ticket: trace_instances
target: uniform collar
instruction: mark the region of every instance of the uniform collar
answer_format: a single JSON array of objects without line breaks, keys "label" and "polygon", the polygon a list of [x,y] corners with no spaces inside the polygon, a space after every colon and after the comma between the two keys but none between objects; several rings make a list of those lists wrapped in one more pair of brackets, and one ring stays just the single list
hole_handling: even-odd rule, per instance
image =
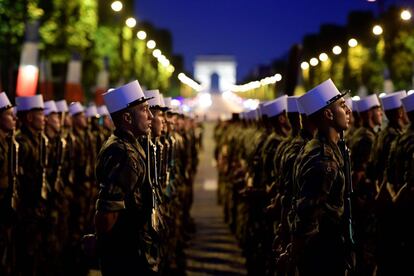
[{"label": "uniform collar", "polygon": [[131,131],[129,131],[121,129],[115,129],[114,134],[117,137],[128,142],[129,143],[141,154],[144,159],[146,159],[146,156],[145,152],[142,147],[138,142],[138,141],[135,137]]}]

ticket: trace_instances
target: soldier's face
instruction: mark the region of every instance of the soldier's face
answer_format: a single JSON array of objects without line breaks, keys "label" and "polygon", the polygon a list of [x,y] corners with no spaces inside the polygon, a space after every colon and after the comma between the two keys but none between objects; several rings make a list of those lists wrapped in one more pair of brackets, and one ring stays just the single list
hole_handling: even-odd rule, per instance
[{"label": "soldier's face", "polygon": [[43,111],[44,110],[33,110],[28,113],[27,118],[28,122],[32,128],[36,130],[36,131],[40,131],[44,130],[45,124],[45,117]]},{"label": "soldier's face", "polygon": [[335,128],[339,131],[342,131],[348,129],[350,121],[350,115],[351,111],[343,98],[342,98],[332,104],[331,110],[333,114],[333,119]]},{"label": "soldier's face", "polygon": [[165,122],[161,111],[155,111],[153,114],[153,118],[151,124],[152,129],[151,127],[152,134],[156,137],[162,136],[161,135],[162,131],[164,127]]},{"label": "soldier's face", "polygon": [[16,118],[13,113],[13,109],[11,108],[5,110],[0,113],[0,127],[3,131],[7,132],[11,132],[16,126]]},{"label": "soldier's face", "polygon": [[84,113],[82,112],[77,114],[72,117],[73,123],[74,126],[78,128],[84,129],[87,128],[87,120]]},{"label": "soldier's face", "polygon": [[382,122],[383,114],[381,107],[374,107],[368,112],[371,112],[371,116],[372,120],[375,125],[381,126]]},{"label": "soldier's face", "polygon": [[56,113],[52,113],[47,116],[47,128],[49,128],[55,132],[57,132],[56,133],[60,131],[61,125],[59,117],[60,116]]},{"label": "soldier's face", "polygon": [[138,105],[134,107],[133,112],[131,112],[132,119],[131,124],[132,122],[132,127],[135,135],[145,135],[149,134],[151,123],[153,116],[150,110],[147,102]]}]

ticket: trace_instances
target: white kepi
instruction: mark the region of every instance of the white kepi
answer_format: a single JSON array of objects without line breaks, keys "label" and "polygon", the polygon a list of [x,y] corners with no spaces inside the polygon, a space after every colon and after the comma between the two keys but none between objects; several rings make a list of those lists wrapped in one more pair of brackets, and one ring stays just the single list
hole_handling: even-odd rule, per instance
[{"label": "white kepi", "polygon": [[28,111],[32,110],[33,109],[39,109],[43,110],[44,108],[44,104],[42,95],[37,95],[33,96],[21,97],[16,97],[17,112]]},{"label": "white kepi", "polygon": [[139,104],[148,100],[145,96],[139,83],[137,80],[134,81],[117,88],[109,90],[103,94],[104,100],[108,110],[111,114],[122,110],[135,105]]},{"label": "white kepi", "polygon": [[8,95],[4,92],[1,92],[0,95],[0,111],[3,110],[13,107],[7,96]]},{"label": "white kepi", "polygon": [[300,96],[298,100],[304,111],[307,116],[311,115],[324,108],[328,106],[342,97],[346,95],[349,92],[347,91],[340,93],[331,79],[328,79],[301,96]]},{"label": "white kepi", "polygon": [[69,111],[68,106],[66,100],[63,99],[63,100],[56,101],[56,106],[58,110],[58,112],[62,113],[67,112]]},{"label": "white kepi", "polygon": [[52,113],[57,113],[58,111],[55,101],[51,100],[52,101],[48,101],[44,102],[44,110],[43,112],[45,116],[47,116],[51,114]]},{"label": "white kepi", "polygon": [[364,112],[369,110],[374,107],[379,107],[380,105],[380,103],[376,94],[372,94],[363,98],[358,101],[357,101],[354,103],[358,106],[357,107],[358,112]]},{"label": "white kepi", "polygon": [[85,110],[82,104],[78,102],[72,102],[69,106],[69,112],[71,116],[73,116],[80,113],[85,111]]},{"label": "white kepi", "polygon": [[402,103],[404,106],[406,113],[414,111],[414,93],[411,94],[401,99]]},{"label": "white kepi", "polygon": [[280,114],[284,111],[287,111],[288,106],[287,105],[287,98],[289,98],[285,95],[279,97],[278,98],[267,103],[261,108],[262,115],[267,115],[268,118],[276,116]]},{"label": "white kepi", "polygon": [[161,107],[161,96],[159,91],[158,89],[156,90],[148,90],[144,91],[144,94],[146,98],[149,98],[148,103],[150,107]]},{"label": "white kepi", "polygon": [[389,110],[398,108],[402,106],[402,104],[401,99],[405,97],[406,95],[406,91],[403,90],[401,91],[394,92],[382,97],[380,97],[381,103],[382,101],[382,106],[384,110]]}]

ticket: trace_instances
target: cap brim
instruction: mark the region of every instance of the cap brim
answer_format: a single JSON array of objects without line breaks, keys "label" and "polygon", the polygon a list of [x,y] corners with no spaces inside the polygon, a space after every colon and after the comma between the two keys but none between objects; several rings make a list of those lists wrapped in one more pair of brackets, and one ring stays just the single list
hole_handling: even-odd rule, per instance
[{"label": "cap brim", "polygon": [[330,100],[326,102],[327,104],[327,106],[333,103],[347,95],[349,92],[350,94],[350,90],[347,90],[343,92],[330,99]]},{"label": "cap brim", "polygon": [[138,99],[128,104],[126,108],[132,107],[143,103],[148,101],[149,100],[155,98],[153,97],[146,98],[144,97],[139,99]]}]

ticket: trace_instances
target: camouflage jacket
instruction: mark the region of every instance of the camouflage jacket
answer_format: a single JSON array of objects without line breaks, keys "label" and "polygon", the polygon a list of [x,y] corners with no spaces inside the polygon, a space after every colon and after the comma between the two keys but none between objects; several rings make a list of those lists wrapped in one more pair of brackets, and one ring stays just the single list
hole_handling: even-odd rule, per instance
[{"label": "camouflage jacket", "polygon": [[97,211],[106,212],[121,212],[125,214],[124,218],[131,228],[138,228],[149,221],[152,207],[152,197],[151,189],[147,183],[146,178],[146,154],[136,138],[129,132],[117,130],[110,137],[102,147],[98,156],[95,170],[96,176],[96,180],[99,185],[99,192],[96,207]]},{"label": "camouflage jacket", "polygon": [[295,226],[294,233],[300,236],[311,236],[320,233],[324,233],[333,232],[340,233],[343,224],[342,219],[344,211],[344,201],[345,179],[343,168],[344,162],[339,146],[327,140],[327,138],[319,134],[317,137],[308,142],[299,155],[295,162],[294,169],[294,186],[296,201],[296,206],[294,222]]}]

